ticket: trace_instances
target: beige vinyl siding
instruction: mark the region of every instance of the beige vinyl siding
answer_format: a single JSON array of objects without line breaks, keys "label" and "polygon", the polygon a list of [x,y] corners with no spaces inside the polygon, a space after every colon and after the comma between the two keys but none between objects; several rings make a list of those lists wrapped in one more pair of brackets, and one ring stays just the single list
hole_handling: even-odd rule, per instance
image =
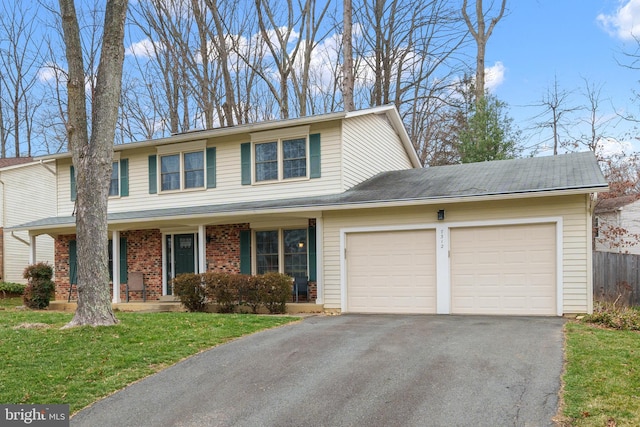
[{"label": "beige vinyl siding", "polygon": [[398,136],[390,124],[386,121],[386,116],[374,115],[367,115],[348,118],[343,123],[343,134],[344,142],[343,153],[344,159],[343,182],[345,190],[383,171],[408,169],[412,168],[410,160]]},{"label": "beige vinyl siding", "polygon": [[583,313],[591,309],[591,295],[592,291],[590,265],[591,247],[587,205],[589,195],[574,195],[479,202],[431,205],[396,208],[354,209],[347,211],[330,211],[324,213],[323,259],[324,267],[324,304],[327,309],[339,309],[341,305],[340,244],[340,230],[344,228],[381,226],[389,227],[406,224],[418,225],[437,224],[437,211],[445,208],[446,220],[442,223],[452,228],[458,222],[493,221],[498,222],[502,221],[556,217],[561,217],[563,226],[562,268],[563,286],[563,313]]},{"label": "beige vinyl siding", "polygon": [[[4,184],[1,188],[4,192],[3,201],[4,227],[9,227],[56,215],[56,187],[55,162],[48,162],[44,164],[34,163],[4,170],[0,172],[0,178]],[[30,238],[28,231],[11,231],[4,229],[4,273],[3,280],[12,282],[25,283],[23,276],[24,269],[29,264],[30,244]],[[45,235],[36,237],[36,262],[47,262],[53,266],[54,260],[54,243],[51,237]]]},{"label": "beige vinyl siding", "polygon": [[[109,212],[122,212],[173,207],[201,206],[205,205],[280,199],[337,193],[341,191],[341,171],[340,136],[339,122],[331,122],[311,127],[310,134],[321,133],[321,177],[314,179],[297,179],[272,183],[272,182],[249,185],[241,185],[240,144],[251,141],[249,135],[219,138],[207,141],[207,147],[216,147],[216,188],[208,189],[198,189],[150,194],[148,190],[148,157],[157,153],[154,148],[129,150],[120,152],[120,157],[129,159],[129,197],[109,198]],[[60,168],[58,192],[60,201],[58,209],[58,215],[69,215],[73,210],[73,203],[70,199],[69,171],[70,161],[60,161]]]}]

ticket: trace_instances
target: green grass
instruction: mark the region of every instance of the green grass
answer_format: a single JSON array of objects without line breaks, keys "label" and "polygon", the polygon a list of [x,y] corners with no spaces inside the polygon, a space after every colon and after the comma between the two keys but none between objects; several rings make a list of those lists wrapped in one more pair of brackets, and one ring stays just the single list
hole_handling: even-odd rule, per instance
[{"label": "green grass", "polygon": [[590,325],[571,322],[566,325],[567,338],[566,347],[567,364],[564,378],[564,414],[567,419],[564,424],[570,426],[640,426],[640,333],[633,331],[624,331],[600,328]]},{"label": "green grass", "polygon": [[6,309],[15,307],[23,305],[22,297],[18,297],[0,298],[0,309]]},{"label": "green grass", "polygon": [[[49,312],[22,311],[0,310],[0,403],[34,403],[47,404],[68,403],[73,413],[137,380],[159,371],[191,355],[241,336],[261,330],[278,326],[297,320],[293,317],[242,315],[225,315],[205,313],[116,313],[120,323],[112,327],[84,327],[60,330],[71,318],[73,314]],[[42,323],[48,327],[28,329],[15,327],[25,323]]]}]

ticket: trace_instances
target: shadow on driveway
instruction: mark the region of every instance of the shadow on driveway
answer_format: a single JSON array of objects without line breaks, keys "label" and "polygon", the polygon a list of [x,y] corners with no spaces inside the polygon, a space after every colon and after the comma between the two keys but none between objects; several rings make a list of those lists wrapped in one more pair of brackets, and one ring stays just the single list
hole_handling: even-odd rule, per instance
[{"label": "shadow on driveway", "polygon": [[300,323],[258,333],[209,350],[134,384],[80,412],[71,419],[71,426],[459,426],[552,426],[551,418],[556,414],[563,359],[563,318],[466,316],[342,315],[309,317]]}]

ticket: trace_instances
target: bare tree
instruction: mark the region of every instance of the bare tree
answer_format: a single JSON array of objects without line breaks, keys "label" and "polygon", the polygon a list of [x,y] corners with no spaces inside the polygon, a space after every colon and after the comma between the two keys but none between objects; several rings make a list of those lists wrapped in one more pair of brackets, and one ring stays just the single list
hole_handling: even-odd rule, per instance
[{"label": "bare tree", "polygon": [[[492,18],[488,18],[485,15],[491,10],[494,3],[491,1],[490,6],[485,13],[483,5],[483,0],[475,0],[475,25],[467,11],[467,0],[463,0],[463,4],[461,9],[464,20],[477,45],[476,62],[475,97],[477,103],[485,96],[485,64],[486,46],[491,35],[496,25],[504,15],[506,6],[506,0],[501,0],[498,15]],[[489,19],[489,24],[488,29],[486,23],[487,19]]]},{"label": "bare tree", "polygon": [[353,67],[353,56],[352,33],[352,0],[344,0],[343,21],[344,21],[343,36],[343,55],[344,61],[342,70],[343,76],[343,89],[344,107],[345,111],[351,111],[355,109],[353,97],[354,82]]},{"label": "bare tree", "polygon": [[588,113],[586,117],[579,119],[579,123],[584,126],[576,126],[581,129],[584,127],[588,130],[582,133],[579,137],[574,138],[574,147],[584,146],[595,153],[599,156],[601,155],[600,150],[602,143],[611,136],[607,134],[608,126],[615,118],[612,116],[607,116],[602,114],[601,105],[603,101],[602,94],[603,85],[590,82],[587,78],[583,78],[583,85],[582,94],[587,103],[587,107],[585,108]]},{"label": "bare tree", "polygon": [[42,42],[35,37],[37,26],[36,18],[38,11],[37,5],[26,2],[3,2],[0,17],[0,141],[1,157],[7,157],[7,144],[9,136],[13,136],[13,152],[16,157],[20,157],[23,150],[21,146],[25,145],[24,154],[31,157],[32,147],[32,138],[34,123],[34,117],[41,102],[40,96],[35,93],[34,88],[37,82],[37,72],[41,65],[42,60],[39,54]]},{"label": "bare tree", "polygon": [[537,122],[536,126],[540,129],[551,129],[552,133],[551,138],[553,142],[553,154],[557,155],[560,147],[567,144],[568,135],[568,131],[567,127],[570,122],[570,115],[574,112],[578,111],[580,107],[570,105],[572,92],[560,89],[557,78],[554,78],[554,83],[543,96],[539,105],[544,109],[535,119],[543,119]]},{"label": "bare tree", "polygon": [[94,91],[91,100],[91,128],[90,132],[85,93],[86,80],[80,30],[74,0],[59,0],[68,69],[68,120],[66,125],[69,145],[76,173],[77,197],[77,209],[76,228],[78,256],[78,306],[74,317],[66,327],[85,325],[114,325],[117,321],[111,307],[109,287],[108,256],[107,207],[109,184],[112,170],[113,146],[121,88],[124,53],[124,25],[128,0],[108,0],[105,8],[103,33]]}]

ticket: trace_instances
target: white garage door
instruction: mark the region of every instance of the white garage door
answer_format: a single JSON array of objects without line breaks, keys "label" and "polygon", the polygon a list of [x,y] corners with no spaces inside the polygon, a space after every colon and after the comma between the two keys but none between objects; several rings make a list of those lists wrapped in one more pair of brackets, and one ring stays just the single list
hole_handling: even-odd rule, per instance
[{"label": "white garage door", "polygon": [[401,231],[350,233],[346,236],[347,266],[346,311],[368,313],[436,313],[436,279],[435,230],[413,230]]},{"label": "white garage door", "polygon": [[529,224],[521,225],[450,229],[452,314],[552,315],[556,315],[556,263],[555,224]]}]

